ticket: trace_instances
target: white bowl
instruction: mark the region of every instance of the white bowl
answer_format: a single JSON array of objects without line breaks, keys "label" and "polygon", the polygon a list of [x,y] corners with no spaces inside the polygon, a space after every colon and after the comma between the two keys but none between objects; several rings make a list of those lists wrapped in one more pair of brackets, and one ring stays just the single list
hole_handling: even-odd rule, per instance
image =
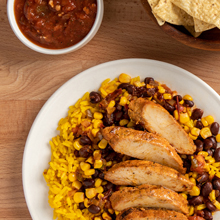
[{"label": "white bowl", "polygon": [[94,37],[98,30],[101,24],[103,18],[104,8],[104,4],[103,0],[97,0],[97,13],[95,21],[90,31],[81,41],[74,45],[67,48],[61,49],[48,49],[37,45],[33,43],[28,39],[24,36],[24,35],[20,30],[17,24],[15,17],[14,8],[14,4],[15,0],[8,0],[7,3],[7,13],[9,22],[13,31],[20,41],[28,47],[33,50],[44,54],[56,55],[68,53],[77,50],[85,45]]}]

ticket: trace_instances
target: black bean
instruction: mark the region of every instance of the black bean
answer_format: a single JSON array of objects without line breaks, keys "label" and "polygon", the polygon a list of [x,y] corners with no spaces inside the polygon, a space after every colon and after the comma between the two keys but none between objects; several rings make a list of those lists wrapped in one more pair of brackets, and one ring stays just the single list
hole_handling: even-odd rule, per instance
[{"label": "black bean", "polygon": [[84,202],[80,202],[82,203],[79,203],[79,209],[83,210],[84,209],[86,208],[84,204]]},{"label": "black bean", "polygon": [[116,156],[116,152],[114,152],[110,153],[108,156],[107,155],[105,159],[108,163],[108,161],[113,161],[115,156]]},{"label": "black bean", "polygon": [[204,217],[204,211],[202,210],[200,210],[196,212],[196,214],[197,216]]},{"label": "black bean", "polygon": [[101,211],[100,207],[93,204],[91,205],[90,205],[88,209],[89,211],[90,212],[94,214],[96,214],[100,212]]},{"label": "black bean", "polygon": [[92,154],[92,150],[90,148],[86,147],[82,147],[79,151],[79,156],[82,157],[87,158]]},{"label": "black bean", "polygon": [[213,212],[214,211],[216,211],[216,207],[209,201],[208,200],[205,204],[207,209]]},{"label": "black bean", "polygon": [[193,107],[194,106],[194,102],[189,100],[184,100],[185,105],[188,107]]},{"label": "black bean", "polygon": [[220,180],[214,180],[213,183],[213,188],[217,190],[220,190]]},{"label": "black bean", "polygon": [[91,179],[86,179],[82,182],[84,187],[86,188],[90,188],[94,186],[95,180]]},{"label": "black bean", "polygon": [[204,149],[207,150],[212,148],[213,146],[213,142],[209,139],[205,139],[204,142]]},{"label": "black bean", "polygon": [[194,141],[195,144],[197,148],[196,152],[199,152],[203,150],[203,142],[200,140],[198,139]]},{"label": "black bean", "polygon": [[220,201],[220,197],[219,195],[216,199],[219,203]]},{"label": "black bean", "polygon": [[220,162],[220,148],[218,148],[215,150],[214,157],[216,162]]},{"label": "black bean", "polygon": [[203,110],[202,110],[198,108],[197,108],[193,110],[191,117],[191,119],[196,120],[201,119],[203,114]]},{"label": "black bean", "polygon": [[114,185],[110,182],[109,182],[105,185],[105,189],[107,189],[104,191],[108,191],[108,190],[113,188]]},{"label": "black bean", "polygon": [[114,124],[114,114],[109,115],[105,114],[103,118],[103,122],[104,126],[110,126]]},{"label": "black bean", "polygon": [[123,89],[127,89],[127,87],[131,84],[127,83],[121,83],[118,87],[119,90],[120,88]]},{"label": "black bean", "polygon": [[215,190],[215,194],[216,198],[220,195],[220,191],[219,190]]},{"label": "black bean", "polygon": [[152,81],[154,81],[154,78],[150,77],[146,77],[144,81],[146,85],[148,84]]},{"label": "black bean", "polygon": [[127,87],[127,92],[132,95],[134,95],[136,90],[136,87],[132,85],[131,85]]},{"label": "black bean", "polygon": [[101,101],[101,95],[99,93],[92,91],[89,96],[90,96],[90,102],[93,103],[97,103]]},{"label": "black bean", "polygon": [[122,110],[122,106],[118,103],[116,103],[115,106],[116,110],[121,111]]},{"label": "black bean", "polygon": [[171,113],[173,113],[173,112],[175,109],[175,107],[166,102],[165,101],[164,108]]},{"label": "black bean", "polygon": [[94,179],[98,177],[99,176],[99,172],[96,168],[95,170],[95,174],[92,175],[93,180]]},{"label": "black bean", "polygon": [[212,180],[212,181],[216,180],[220,180],[220,178],[215,175]]},{"label": "black bean", "polygon": [[216,149],[217,145],[217,142],[215,137],[213,136],[209,137],[208,139],[212,141],[213,143],[212,149]]},{"label": "black bean", "polygon": [[210,192],[213,190],[213,187],[211,182],[206,182],[203,186],[201,191],[201,195],[204,197],[208,197]]},{"label": "black bean", "polygon": [[100,172],[102,173],[99,173],[98,177],[101,179],[104,179],[104,173]]},{"label": "black bean", "polygon": [[91,145],[92,143],[92,142],[89,137],[84,135],[85,136],[81,136],[80,139],[80,144],[83,145]]},{"label": "black bean", "polygon": [[123,112],[121,111],[115,111],[114,114],[115,121],[117,121],[117,122],[121,120],[123,115]]},{"label": "black bean", "polygon": [[195,206],[199,205],[203,203],[203,197],[201,196],[195,196],[197,197],[193,197],[193,198],[189,200],[189,204]]},{"label": "black bean", "polygon": [[135,126],[135,130],[139,130],[144,131],[144,129],[142,125],[140,124],[136,124]]},{"label": "black bean", "polygon": [[196,123],[195,127],[201,129],[204,127],[201,121],[199,120],[197,120]]},{"label": "black bean", "polygon": [[177,96],[178,98],[179,103],[181,100],[182,102],[182,96],[181,95],[177,95],[173,97],[173,100],[177,101]]},{"label": "black bean", "polygon": [[80,151],[76,150],[74,152],[75,157],[79,157],[79,152]]},{"label": "black bean", "polygon": [[204,211],[204,218],[207,220],[212,220],[213,218],[212,213],[206,209],[202,210]]},{"label": "black bean", "polygon": [[217,135],[219,131],[219,124],[217,122],[213,122],[215,123],[212,123],[210,129],[213,135]]},{"label": "black bean", "polygon": [[147,94],[149,97],[154,96],[155,92],[156,94],[157,88],[147,88]]},{"label": "black bean", "polygon": [[209,156],[213,156],[213,151],[210,149],[206,150],[206,152],[207,152]]}]

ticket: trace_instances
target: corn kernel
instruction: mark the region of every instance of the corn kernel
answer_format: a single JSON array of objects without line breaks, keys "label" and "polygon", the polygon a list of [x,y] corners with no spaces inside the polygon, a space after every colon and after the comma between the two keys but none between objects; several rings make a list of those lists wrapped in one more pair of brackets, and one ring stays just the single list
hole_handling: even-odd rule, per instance
[{"label": "corn kernel", "polygon": [[105,149],[106,148],[108,143],[106,139],[103,138],[99,143],[98,145],[100,149]]},{"label": "corn kernel", "polygon": [[193,98],[189,95],[184,95],[183,98],[183,100],[186,100],[193,101]]},{"label": "corn kernel", "polygon": [[174,114],[173,112],[174,116],[174,117],[178,122],[179,118],[179,114],[177,110],[174,110]]},{"label": "corn kernel", "polygon": [[189,121],[190,121],[189,115],[186,113],[180,113],[180,120],[179,118],[180,123],[184,124],[188,122]]},{"label": "corn kernel", "polygon": [[97,169],[102,167],[103,163],[103,161],[101,160],[95,160],[94,164],[94,168]]},{"label": "corn kernel", "polygon": [[205,139],[212,136],[212,134],[209,127],[205,127],[201,129],[200,134],[203,139]]},{"label": "corn kernel", "polygon": [[215,163],[215,159],[213,158],[211,158],[206,161],[210,164],[214,164]]},{"label": "corn kernel", "polygon": [[97,192],[95,188],[87,188],[85,191],[86,196],[89,200],[90,199],[96,196]]},{"label": "corn kernel", "polygon": [[97,193],[100,193],[101,194],[104,190],[102,186],[100,186],[96,188]]},{"label": "corn kernel", "polygon": [[96,137],[97,133],[101,130],[98,128],[96,129],[92,129],[92,133],[93,137]]},{"label": "corn kernel", "polygon": [[194,208],[195,207],[191,206],[189,208],[189,216],[192,216],[194,213]]},{"label": "corn kernel", "polygon": [[119,211],[115,211],[116,217],[120,212]]},{"label": "corn kernel", "polygon": [[95,174],[95,169],[91,169],[84,171],[84,173],[86,176],[90,176],[94,174]]},{"label": "corn kernel", "polygon": [[108,105],[108,108],[113,108],[115,105],[115,101],[113,100],[112,99]]},{"label": "corn kernel", "polygon": [[185,174],[185,178],[189,179],[189,174]]},{"label": "corn kernel", "polygon": [[94,114],[94,118],[100,120],[103,118],[103,114],[99,112],[95,112]]},{"label": "corn kernel", "polygon": [[184,128],[185,132],[188,133],[190,132],[190,128],[189,127],[185,125]]},{"label": "corn kernel", "polygon": [[82,192],[76,192],[74,195],[74,202],[76,203],[80,203],[84,201],[84,193]]},{"label": "corn kernel", "polygon": [[77,180],[76,174],[74,173],[69,173],[68,177],[69,181],[73,182]]},{"label": "corn kernel", "polygon": [[77,140],[75,141],[74,141],[73,145],[75,149],[79,151],[82,147],[82,144],[81,146],[78,140]]},{"label": "corn kernel", "polygon": [[112,209],[108,209],[108,211],[110,214],[114,214],[114,210]]},{"label": "corn kernel", "polygon": [[196,180],[195,179],[191,177],[189,180],[195,185],[196,185]]},{"label": "corn kernel", "polygon": [[106,166],[108,167],[112,166],[112,161],[108,161],[107,163],[106,161]]},{"label": "corn kernel", "polygon": [[205,117],[205,119],[208,123],[210,126],[214,121],[214,120],[213,116],[209,115]]},{"label": "corn kernel", "polygon": [[107,212],[105,212],[102,214],[102,218],[105,220],[110,220],[113,219],[109,216]]},{"label": "corn kernel", "polygon": [[134,84],[136,87],[141,87],[142,85],[143,84],[139,81],[135,81]]},{"label": "corn kernel", "polygon": [[189,136],[192,140],[196,140],[197,138],[197,136],[195,136],[190,133],[189,132]]},{"label": "corn kernel", "polygon": [[195,136],[199,136],[200,132],[200,129],[195,127],[194,126],[191,130],[191,134]]},{"label": "corn kernel", "polygon": [[104,198],[105,197],[104,194],[98,194],[98,196],[97,196],[99,200]]},{"label": "corn kernel", "polygon": [[201,204],[197,206],[196,205],[196,209],[199,210],[197,211],[202,210],[206,208],[206,205],[205,204]]},{"label": "corn kernel", "polygon": [[216,201],[213,201],[214,206],[219,210],[220,210],[220,203],[219,202],[215,200]]},{"label": "corn kernel", "polygon": [[84,201],[84,205],[87,209],[89,206],[89,202],[88,198],[85,198]]},{"label": "corn kernel", "polygon": [[135,123],[132,121],[130,121],[127,125],[128,128],[131,128],[135,126]]},{"label": "corn kernel", "polygon": [[95,217],[94,220],[102,220],[102,218],[100,217]]},{"label": "corn kernel", "polygon": [[220,134],[217,134],[215,137],[217,142],[219,143],[220,141]]},{"label": "corn kernel", "polygon": [[172,99],[172,97],[170,93],[164,93],[163,96],[163,98],[167,100],[168,99]]},{"label": "corn kernel", "polygon": [[89,170],[91,166],[90,164],[85,162],[81,162],[80,164],[80,168],[84,171]]},{"label": "corn kernel", "polygon": [[164,92],[165,94],[165,89],[161,86],[158,86],[158,92],[163,94]]},{"label": "corn kernel", "polygon": [[126,105],[128,100],[127,99],[126,97],[122,96],[120,99],[120,100],[119,104],[123,106],[125,106]]},{"label": "corn kernel", "polygon": [[196,178],[197,180],[198,174],[197,172],[193,172],[192,175],[192,176],[195,180]]},{"label": "corn kernel", "polygon": [[205,151],[201,151],[197,154],[200,155],[202,155],[204,158],[208,156],[208,153]]},{"label": "corn kernel", "polygon": [[121,119],[123,120],[120,120],[119,124],[121,125],[119,126],[124,126],[129,123],[129,120],[125,119]]},{"label": "corn kernel", "polygon": [[220,168],[220,162],[216,162],[212,164],[213,166],[218,168],[219,166]]},{"label": "corn kernel", "polygon": [[192,196],[199,196],[200,194],[200,190],[197,186],[193,186],[192,190],[188,193]]},{"label": "corn kernel", "polygon": [[210,194],[209,195],[209,199],[212,201],[216,200],[215,191],[216,190],[212,190]]},{"label": "corn kernel", "polygon": [[104,98],[109,94],[102,88],[100,88],[100,91],[103,98],[104,96]]},{"label": "corn kernel", "polygon": [[103,180],[99,178],[97,179],[96,179],[95,183],[95,187],[97,187],[101,186],[102,181]]},{"label": "corn kernel", "polygon": [[128,74],[122,73],[119,75],[119,81],[122,83],[130,83],[131,79],[131,78]]},{"label": "corn kernel", "polygon": [[208,126],[208,123],[206,119],[204,118],[202,118],[201,121],[204,127],[205,125],[205,127]]},{"label": "corn kernel", "polygon": [[182,105],[184,104],[184,100],[182,100],[178,103]]},{"label": "corn kernel", "polygon": [[192,113],[191,108],[189,107],[187,107],[186,110],[189,116],[191,117]]},{"label": "corn kernel", "polygon": [[187,195],[184,193],[179,194],[181,195],[186,199],[187,199]]},{"label": "corn kernel", "polygon": [[186,123],[184,124],[190,128],[193,128],[194,126],[194,124],[192,120],[190,120]]},{"label": "corn kernel", "polygon": [[82,186],[81,182],[77,180],[73,182],[72,185],[73,188],[80,189]]},{"label": "corn kernel", "polygon": [[100,150],[96,150],[93,152],[93,156],[95,160],[97,160],[101,159],[101,151]]}]

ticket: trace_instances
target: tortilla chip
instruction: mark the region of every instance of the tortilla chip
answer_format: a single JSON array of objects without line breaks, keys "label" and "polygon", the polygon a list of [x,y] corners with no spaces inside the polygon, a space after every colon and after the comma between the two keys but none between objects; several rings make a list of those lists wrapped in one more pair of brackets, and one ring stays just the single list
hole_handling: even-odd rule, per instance
[{"label": "tortilla chip", "polygon": [[153,8],[153,12],[161,18],[166,21],[173,24],[178,25],[182,25],[193,26],[194,23],[193,18],[184,11],[172,3],[171,0],[160,0],[158,4]]},{"label": "tortilla chip", "polygon": [[209,30],[216,27],[215,25],[204,22],[195,18],[194,17],[194,21],[195,31],[198,32],[202,32],[208,30]]},{"label": "tortilla chip", "polygon": [[152,12],[157,21],[160,26],[161,26],[166,22],[162,19],[157,15],[153,12],[154,7],[159,3],[159,0],[148,0],[149,5],[151,6]]},{"label": "tortilla chip", "polygon": [[190,15],[193,17],[210,24],[215,24],[219,29],[220,27],[220,1],[218,0],[171,0],[173,4],[174,4],[179,7],[185,11]]},{"label": "tortilla chip", "polygon": [[187,30],[188,32],[192,34],[192,36],[197,37],[199,37],[200,36],[202,32],[196,32],[194,28],[194,26],[184,26]]}]

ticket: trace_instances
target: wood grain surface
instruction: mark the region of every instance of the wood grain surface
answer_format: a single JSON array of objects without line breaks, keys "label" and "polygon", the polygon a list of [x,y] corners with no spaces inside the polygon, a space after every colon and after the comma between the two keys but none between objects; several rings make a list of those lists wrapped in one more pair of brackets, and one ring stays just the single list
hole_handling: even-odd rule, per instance
[{"label": "wood grain surface", "polygon": [[104,0],[105,5],[105,9],[103,22],[97,34],[90,43],[81,49],[73,53],[57,56],[45,55],[32,51],[21,43],[14,34],[10,27],[7,19],[6,6],[6,0],[0,0],[0,124],[0,203],[0,219],[9,220],[27,220],[31,219],[24,197],[22,185],[22,160],[25,143],[28,133],[35,118],[40,109],[50,96],[65,82],[82,71],[98,64],[113,60],[128,58],[145,58],[154,59],[167,62],[183,68],[191,72],[206,82],[220,95],[220,52],[204,51],[188,47],[172,39],[161,30],[147,15],[139,0]]}]

